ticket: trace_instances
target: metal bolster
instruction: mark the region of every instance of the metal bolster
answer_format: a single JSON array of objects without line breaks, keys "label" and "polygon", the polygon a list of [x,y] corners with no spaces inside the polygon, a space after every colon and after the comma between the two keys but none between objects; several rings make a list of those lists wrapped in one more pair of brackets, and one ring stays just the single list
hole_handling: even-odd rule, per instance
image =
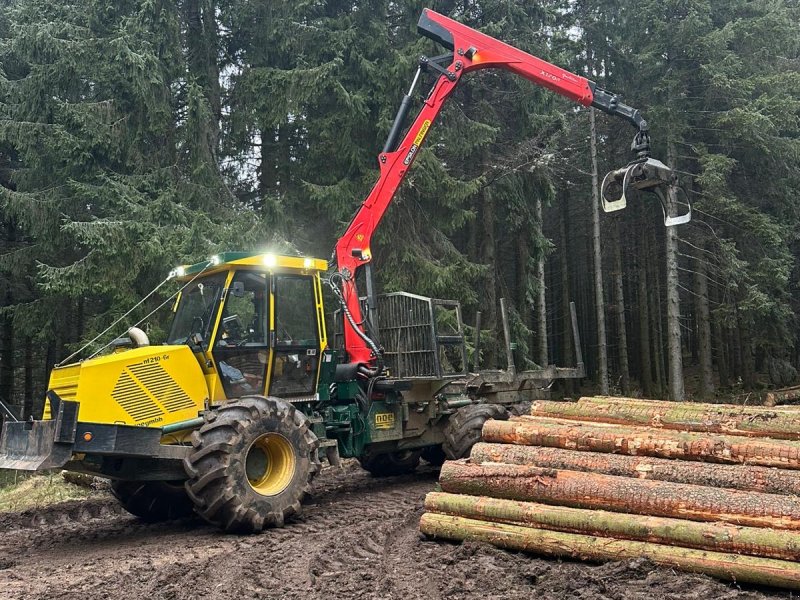
[{"label": "metal bolster", "polygon": [[455,49],[453,37],[451,33],[446,28],[432,20],[428,15],[428,9],[424,9],[418,22],[417,28],[419,33],[438,43],[452,51]]}]

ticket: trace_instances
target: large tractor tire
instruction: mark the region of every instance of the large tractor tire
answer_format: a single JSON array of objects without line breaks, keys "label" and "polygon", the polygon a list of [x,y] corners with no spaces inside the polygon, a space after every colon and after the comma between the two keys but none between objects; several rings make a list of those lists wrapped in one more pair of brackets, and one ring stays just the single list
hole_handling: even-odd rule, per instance
[{"label": "large tractor tire", "polygon": [[422,450],[421,458],[433,466],[437,467],[442,466],[446,459],[446,456],[441,445],[431,446],[427,447]]},{"label": "large tractor tire", "polygon": [[369,472],[376,477],[382,477],[406,474],[415,471],[420,462],[421,450],[401,450],[380,454],[366,453],[358,459],[361,467]]},{"label": "large tractor tire", "polygon": [[186,491],[194,503],[196,512],[207,521],[230,532],[251,533],[270,527],[281,527],[291,517],[301,512],[301,502],[310,490],[310,483],[321,467],[318,455],[319,442],[305,415],[283,400],[258,396],[248,396],[226,404],[205,416],[206,423],[192,435],[193,450],[183,463],[187,473]]},{"label": "large tractor tire", "polygon": [[473,445],[481,439],[481,432],[484,424],[488,419],[508,420],[508,413],[504,407],[496,404],[472,404],[458,409],[449,419],[443,431],[445,440],[442,445],[446,457],[451,460],[455,460],[468,457]]},{"label": "large tractor tire", "polygon": [[111,491],[125,510],[145,521],[153,523],[190,517],[194,514],[194,504],[185,491],[183,482],[153,481],[136,481],[114,480],[111,484]]}]

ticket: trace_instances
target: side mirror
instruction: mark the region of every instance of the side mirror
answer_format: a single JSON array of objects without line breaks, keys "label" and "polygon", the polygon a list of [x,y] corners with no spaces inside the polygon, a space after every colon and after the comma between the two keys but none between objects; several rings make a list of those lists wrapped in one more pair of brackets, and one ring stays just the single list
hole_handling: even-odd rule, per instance
[{"label": "side mirror", "polygon": [[230,293],[235,297],[244,297],[245,291],[244,283],[240,281],[234,281],[230,289]]}]

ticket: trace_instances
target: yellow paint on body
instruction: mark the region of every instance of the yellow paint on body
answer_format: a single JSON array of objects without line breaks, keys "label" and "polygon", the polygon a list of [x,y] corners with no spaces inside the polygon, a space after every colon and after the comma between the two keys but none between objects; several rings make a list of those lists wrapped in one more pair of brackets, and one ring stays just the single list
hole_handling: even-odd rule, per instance
[{"label": "yellow paint on body", "polygon": [[[52,371],[49,387],[65,400],[77,401],[80,405],[78,419],[83,422],[106,423],[158,427],[197,417],[204,406],[209,393],[203,373],[191,349],[187,346],[147,346],[91,359],[78,364],[56,368]],[[44,418],[50,418],[50,408],[47,402]]]}]

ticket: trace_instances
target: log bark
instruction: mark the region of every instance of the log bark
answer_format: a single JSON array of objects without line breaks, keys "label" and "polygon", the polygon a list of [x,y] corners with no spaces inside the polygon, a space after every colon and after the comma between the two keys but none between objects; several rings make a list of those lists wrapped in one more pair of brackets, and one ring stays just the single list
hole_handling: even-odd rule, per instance
[{"label": "log bark", "polygon": [[542,401],[533,402],[530,415],[585,421],[637,425],[674,430],[719,433],[757,437],[767,437],[800,441],[800,411],[794,413],[775,411],[764,408],[745,411],[740,406],[717,405],[693,405],[689,403],[666,403],[662,404],[628,403],[591,399],[590,401],[568,402]]},{"label": "log bark", "polygon": [[463,461],[447,461],[442,468],[439,482],[443,492],[547,503],[573,507],[653,516],[682,518],[697,521],[722,521],[745,526],[800,530],[800,498],[789,496],[713,488],[704,486],[614,476],[594,473],[542,468],[533,466],[490,463],[476,465]]},{"label": "log bark", "polygon": [[[745,404],[735,402],[721,403],[679,402],[646,398],[617,397],[613,396],[585,396],[579,398],[579,402],[586,402],[615,403],[629,405],[639,405],[668,407],[683,406],[697,410],[738,410],[745,414],[753,414],[758,415],[773,412],[792,414],[800,416],[800,406],[795,405],[767,407],[761,405]],[[752,393],[732,397],[735,399],[739,398],[744,399],[753,397]]]},{"label": "log bark", "polygon": [[588,423],[559,419],[524,416],[504,421],[487,421],[483,428],[483,440],[489,442],[552,447],[593,452],[599,452],[723,463],[738,463],[790,469],[800,469],[800,442],[759,438],[751,438],[713,434],[687,433],[679,431],[601,423]]},{"label": "log bark", "polygon": [[680,461],[655,458],[584,452],[534,446],[521,446],[506,444],[479,443],[473,446],[470,458],[473,463],[479,464],[491,462],[534,466],[575,471],[600,473],[610,475],[671,482],[776,494],[783,494],[800,496],[800,471],[745,465],[728,465],[712,464],[693,461]]},{"label": "log bark", "polygon": [[431,492],[426,497],[424,506],[426,511],[468,518],[550,530],[664,544],[668,545],[788,560],[793,560],[800,555],[800,536],[793,532],[730,525],[725,523],[700,523],[686,520],[587,510],[529,502],[435,492]]},{"label": "log bark", "polygon": [[502,548],[532,552],[548,556],[586,559],[599,561],[610,560],[624,560],[644,557],[659,565],[699,573],[703,573],[723,579],[800,590],[800,563],[689,549],[683,549],[645,542],[625,541],[608,538],[550,531],[431,513],[426,513],[421,517],[420,528],[423,533],[434,538],[483,541]]}]

